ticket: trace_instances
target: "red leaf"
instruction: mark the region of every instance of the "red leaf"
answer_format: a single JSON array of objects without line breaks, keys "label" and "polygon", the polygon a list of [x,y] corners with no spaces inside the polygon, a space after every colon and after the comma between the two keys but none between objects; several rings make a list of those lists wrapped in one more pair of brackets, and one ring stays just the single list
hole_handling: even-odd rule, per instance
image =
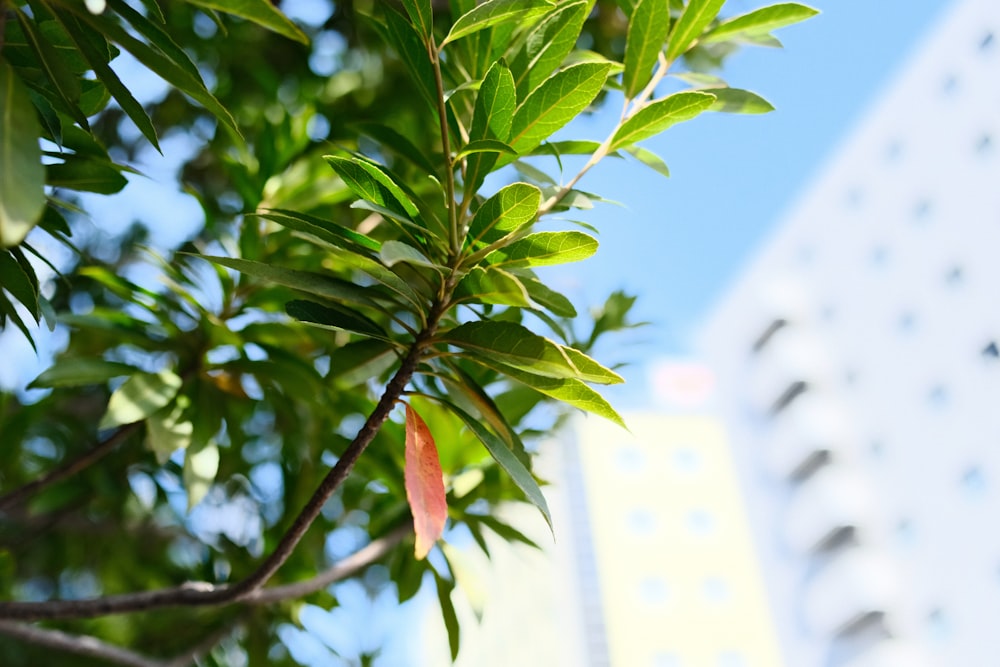
[{"label": "red leaf", "polygon": [[414,522],[415,540],[415,556],[418,560],[426,557],[433,545],[442,535],[447,515],[447,508],[443,477],[435,442],[426,424],[413,408],[406,405],[405,452],[405,487]]}]

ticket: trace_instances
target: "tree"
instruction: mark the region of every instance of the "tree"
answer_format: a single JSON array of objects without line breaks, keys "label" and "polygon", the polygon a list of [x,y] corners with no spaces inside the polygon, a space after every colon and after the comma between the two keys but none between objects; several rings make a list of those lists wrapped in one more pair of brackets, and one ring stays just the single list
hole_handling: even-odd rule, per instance
[{"label": "tree", "polygon": [[[591,385],[620,382],[618,373],[587,355],[601,336],[627,327],[632,297],[614,293],[581,333],[574,304],[547,285],[537,267],[586,259],[598,245],[585,224],[562,220],[558,232],[537,225],[600,200],[577,185],[604,157],[629,157],[666,174],[666,165],[640,143],[707,110],[754,113],[771,110],[763,99],[707,73],[740,44],[779,45],[771,31],[816,13],[800,4],[781,4],[722,20],[722,1],[454,0],[340,4],[313,25],[297,25],[266,1],[0,0],[0,323],[35,341],[34,320],[70,332],[53,365],[20,392],[0,394],[0,527],[0,645],[7,665],[37,664],[55,648],[84,664],[168,665],[227,664],[238,651],[252,664],[296,664],[276,637],[277,627],[295,620],[301,599],[328,608],[337,601],[332,583],[363,574],[367,587],[390,587],[405,602],[425,583],[437,587],[455,655],[459,647],[449,570],[425,558],[447,527],[466,530],[485,552],[489,531],[515,543],[531,541],[490,514],[499,502],[528,501],[550,520],[539,480],[531,473],[532,444],[574,407],[621,424],[619,416]],[[87,193],[113,194],[125,188],[137,154],[177,135],[199,142],[180,177],[205,214],[195,234],[179,247],[150,251],[158,233],[139,224],[111,244],[86,223]],[[597,105],[623,99],[622,119],[604,140],[568,139],[557,132]],[[162,99],[139,101],[112,65],[124,52],[172,86]],[[72,260],[59,268],[41,244],[55,239],[72,250]],[[668,74],[682,89],[662,94]],[[155,270],[159,287],[139,279]]]}]

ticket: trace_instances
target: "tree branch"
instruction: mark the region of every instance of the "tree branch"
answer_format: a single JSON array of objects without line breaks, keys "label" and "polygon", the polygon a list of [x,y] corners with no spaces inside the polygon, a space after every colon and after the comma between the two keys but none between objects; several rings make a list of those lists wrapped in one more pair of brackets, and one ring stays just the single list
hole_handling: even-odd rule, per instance
[{"label": "tree branch", "polygon": [[168,607],[221,605],[239,602],[249,597],[266,583],[288,558],[311,524],[319,515],[325,503],[351,472],[356,461],[374,438],[385,421],[417,368],[424,350],[431,342],[447,306],[453,281],[449,280],[430,310],[427,327],[418,334],[399,368],[387,385],[376,406],[354,439],[323,480],[270,555],[246,578],[232,585],[216,585],[206,582],[191,582],[172,588],[78,600],[57,600],[34,602],[0,602],[0,619],[30,620],[88,618]]},{"label": "tree branch", "polygon": [[32,495],[49,486],[72,476],[93,465],[111,452],[141,426],[143,422],[135,422],[121,427],[100,443],[77,458],[67,462],[42,476],[14,490],[0,496],[0,511],[16,506],[25,501]]},{"label": "tree branch", "polygon": [[[225,627],[207,636],[193,647],[168,660],[155,659],[89,636],[82,636],[11,621],[0,621],[0,633],[18,639],[44,647],[97,658],[128,667],[186,667],[210,651],[224,638],[233,631],[233,627]],[[351,576],[380,559],[412,532],[412,524],[407,522],[350,555],[308,580],[265,589],[258,589],[241,600],[245,604],[262,605],[305,596]]]}]

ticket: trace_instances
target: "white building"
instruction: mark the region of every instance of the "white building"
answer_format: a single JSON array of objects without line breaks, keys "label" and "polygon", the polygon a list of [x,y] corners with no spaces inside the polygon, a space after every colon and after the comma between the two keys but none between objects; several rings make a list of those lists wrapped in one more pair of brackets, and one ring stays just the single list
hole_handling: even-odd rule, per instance
[{"label": "white building", "polygon": [[956,3],[722,300],[702,333],[702,348],[718,375],[730,432],[786,663],[797,667],[990,666],[1000,664],[1000,314],[1000,1],[965,0]]}]

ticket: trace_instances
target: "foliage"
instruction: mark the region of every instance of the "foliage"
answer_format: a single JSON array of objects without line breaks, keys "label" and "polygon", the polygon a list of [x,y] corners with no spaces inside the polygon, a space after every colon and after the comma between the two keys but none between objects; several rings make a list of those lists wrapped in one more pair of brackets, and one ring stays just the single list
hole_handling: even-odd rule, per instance
[{"label": "foliage", "polygon": [[[620,383],[622,377],[587,354],[601,335],[627,328],[632,297],[614,293],[581,336],[574,305],[545,282],[540,267],[586,259],[598,248],[591,231],[539,225],[598,199],[576,185],[603,157],[627,155],[664,174],[667,165],[639,143],[706,111],[769,111],[766,101],[704,73],[740,44],[777,45],[771,31],[816,13],[801,5],[783,4],[720,21],[721,1],[454,0],[446,7],[426,0],[338,5],[321,24],[297,25],[266,0],[87,0],[0,0],[0,323],[34,341],[42,318],[70,334],[65,351],[24,392],[0,395],[0,433],[7,452],[0,463],[0,620],[5,665],[36,664],[55,647],[82,663],[155,664],[147,655],[176,656],[169,664],[226,664],[241,652],[252,664],[297,664],[278,636],[299,619],[303,599],[326,608],[337,603],[339,579],[358,577],[374,590],[391,584],[401,603],[433,580],[456,654],[459,646],[446,553],[425,559],[444,530],[466,530],[485,551],[489,531],[509,541],[531,542],[490,514],[499,502],[527,501],[550,520],[540,481],[531,472],[532,436],[550,432],[568,405],[621,424],[620,416],[592,385]],[[131,164],[146,145],[159,150],[180,133],[201,142],[180,173],[184,188],[201,203],[205,220],[181,248],[145,249],[159,231],[136,228],[111,247],[85,223],[86,193],[114,194],[139,174]],[[568,139],[572,119],[611,99],[624,99],[621,121],[604,141]],[[139,101],[118,64],[124,54],[171,85],[163,99]],[[74,259],[53,278],[48,248],[53,238],[72,250]],[[544,172],[564,161],[581,166],[564,184]],[[155,269],[160,286],[142,279]]]}]

